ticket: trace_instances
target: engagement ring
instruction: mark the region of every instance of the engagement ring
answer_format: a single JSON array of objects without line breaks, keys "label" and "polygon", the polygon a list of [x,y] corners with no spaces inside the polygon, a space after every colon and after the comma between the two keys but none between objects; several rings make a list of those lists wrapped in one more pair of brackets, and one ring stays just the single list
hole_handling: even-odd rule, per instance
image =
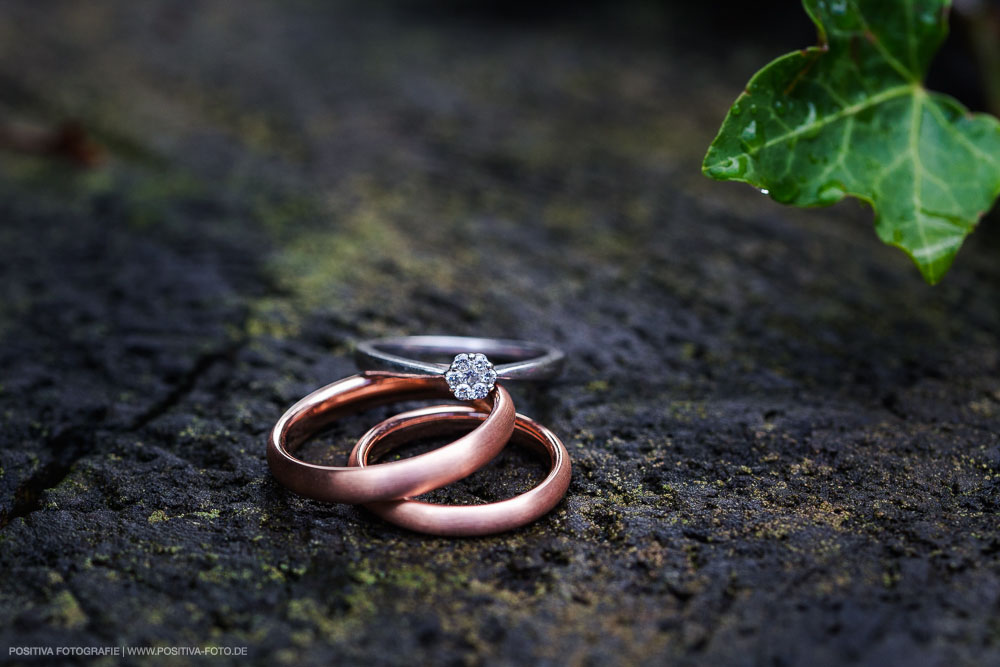
[{"label": "engagement ring", "polygon": [[[474,400],[484,398],[493,388],[497,380],[544,380],[556,377],[561,370],[566,355],[557,348],[520,340],[450,336],[405,336],[364,341],[358,344],[355,353],[356,362],[360,370],[380,370],[411,374],[444,376],[453,395],[460,400]],[[424,360],[429,356],[453,356],[450,364]]]}]

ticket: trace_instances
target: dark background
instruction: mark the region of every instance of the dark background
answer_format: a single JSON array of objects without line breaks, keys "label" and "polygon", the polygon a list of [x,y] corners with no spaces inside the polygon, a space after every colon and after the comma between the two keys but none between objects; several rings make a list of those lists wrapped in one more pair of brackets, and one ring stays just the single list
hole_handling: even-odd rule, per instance
[{"label": "dark background", "polygon": [[[810,212],[783,208],[745,186],[708,181],[699,163],[733,99],[753,72],[776,55],[814,43],[816,33],[796,3],[658,3],[268,2],[3,2],[0,14],[0,656],[11,646],[143,644],[247,646],[259,664],[985,664],[1000,661],[1000,539],[997,529],[1000,429],[1000,228],[994,216],[970,237],[943,284],[928,288],[906,257],[875,238],[870,211],[852,202]],[[571,355],[565,376],[551,387],[513,387],[518,408],[561,435],[576,466],[568,496],[548,517],[513,533],[483,539],[436,539],[397,530],[358,508],[304,501],[273,482],[264,459],[267,431],[285,408],[311,389],[354,372],[349,350],[359,338],[400,333],[449,333],[524,337],[559,344]],[[434,497],[440,501],[484,502],[525,490],[545,474],[541,464],[513,448],[495,464]],[[929,84],[980,110],[988,107],[977,65],[958,28],[935,67]],[[353,417],[308,448],[311,460],[341,462],[355,437],[389,410]]]}]

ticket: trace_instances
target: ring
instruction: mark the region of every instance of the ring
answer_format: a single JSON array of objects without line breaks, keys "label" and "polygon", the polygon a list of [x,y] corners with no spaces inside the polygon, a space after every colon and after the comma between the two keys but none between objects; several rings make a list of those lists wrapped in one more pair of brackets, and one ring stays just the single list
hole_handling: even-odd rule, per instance
[{"label": "ring", "polygon": [[[471,400],[484,398],[498,379],[507,380],[541,380],[553,378],[561,371],[565,356],[558,348],[519,340],[450,336],[405,336],[372,340],[359,343],[355,351],[355,360],[360,370],[379,370],[435,376],[444,375],[454,396],[461,400]],[[413,359],[410,355],[425,356],[430,354],[455,355],[450,365]],[[487,355],[510,362],[494,366]]]},{"label": "ring", "polygon": [[[542,449],[548,455],[551,467],[549,474],[540,484],[524,494],[499,502],[480,505],[440,505],[407,499],[366,504],[367,508],[385,520],[413,531],[442,536],[479,536],[502,532],[530,523],[550,511],[565,496],[571,477],[571,465],[568,453],[561,441],[544,426],[518,413],[512,438]],[[482,423],[489,417],[474,407],[442,405],[424,408],[400,414],[384,421],[361,437],[350,456],[349,464],[364,470],[370,457],[390,450],[408,440]]]},{"label": "ring", "polygon": [[312,392],[288,409],[273,428],[268,442],[267,457],[271,471],[281,484],[298,494],[321,501],[356,503],[396,499],[427,492],[466,477],[485,465],[502,450],[514,430],[515,410],[511,397],[500,384],[487,398],[475,401],[476,410],[488,413],[477,428],[447,445],[415,457],[368,467],[342,467],[311,464],[291,455],[305,440],[340,417],[363,408],[395,401],[450,397],[446,383],[439,377],[403,376],[384,373],[361,373],[338,381]]}]

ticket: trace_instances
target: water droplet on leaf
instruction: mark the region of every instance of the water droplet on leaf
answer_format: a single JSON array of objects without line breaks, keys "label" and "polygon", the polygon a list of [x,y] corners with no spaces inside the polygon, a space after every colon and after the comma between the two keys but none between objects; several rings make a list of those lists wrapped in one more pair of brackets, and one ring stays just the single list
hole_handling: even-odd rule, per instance
[{"label": "water droplet on leaf", "polygon": [[737,179],[745,175],[748,167],[748,158],[744,155],[729,157],[725,162],[710,167],[708,171],[709,175],[720,180],[733,179]]},{"label": "water droplet on leaf", "polygon": [[740,136],[741,143],[746,150],[751,152],[763,145],[764,141],[763,131],[758,129],[757,121],[750,121],[744,128]]},{"label": "water droplet on leaf", "polygon": [[822,185],[817,192],[817,200],[820,205],[829,205],[841,200],[846,194],[846,189],[842,183],[838,181],[831,181]]},{"label": "water droplet on leaf", "polygon": [[815,104],[811,101],[807,103],[808,109],[806,119],[795,129],[802,130],[802,136],[807,139],[813,139],[819,134],[822,127],[817,121],[817,112]]},{"label": "water droplet on leaf", "polygon": [[799,193],[799,188],[792,179],[786,179],[772,185],[770,192],[770,196],[775,200],[781,203],[788,203],[794,200]]}]

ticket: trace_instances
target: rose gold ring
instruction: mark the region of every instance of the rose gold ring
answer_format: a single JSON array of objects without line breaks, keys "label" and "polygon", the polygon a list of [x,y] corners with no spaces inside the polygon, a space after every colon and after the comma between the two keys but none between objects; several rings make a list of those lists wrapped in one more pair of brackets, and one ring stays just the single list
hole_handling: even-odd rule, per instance
[{"label": "rose gold ring", "polygon": [[[544,426],[518,413],[512,438],[540,449],[548,455],[551,467],[550,473],[539,485],[524,494],[496,503],[463,506],[439,505],[408,499],[365,504],[367,508],[385,520],[414,531],[444,536],[478,536],[502,532],[530,523],[550,511],[566,493],[571,477],[571,465],[568,453],[561,441]],[[380,423],[362,437],[351,453],[349,464],[364,470],[370,457],[386,452],[411,439],[484,423],[490,417],[474,407],[442,405],[424,408],[397,415]]]},{"label": "rose gold ring", "polygon": [[472,402],[477,410],[487,413],[477,428],[447,445],[415,457],[369,467],[340,467],[311,464],[291,455],[310,436],[344,415],[371,406],[403,400],[450,397],[449,387],[443,377],[407,376],[389,373],[367,372],[340,380],[311,393],[288,409],[273,428],[268,442],[267,459],[272,472],[281,484],[300,495],[323,501],[358,503],[402,498],[436,489],[468,476],[493,459],[507,443],[514,429],[515,411],[512,398],[499,383],[485,399]]}]

